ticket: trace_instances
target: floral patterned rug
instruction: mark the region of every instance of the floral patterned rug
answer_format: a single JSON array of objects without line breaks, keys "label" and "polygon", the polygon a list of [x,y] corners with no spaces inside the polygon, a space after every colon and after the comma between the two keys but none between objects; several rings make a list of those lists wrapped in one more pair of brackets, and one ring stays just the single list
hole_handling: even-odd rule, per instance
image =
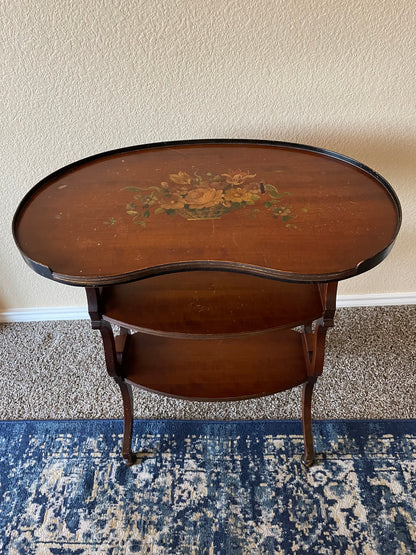
[{"label": "floral patterned rug", "polygon": [[301,463],[303,448],[300,423],[296,421],[247,421],[229,422],[160,420],[135,422],[135,449],[140,452],[138,465],[128,468],[122,462],[120,454],[122,422],[117,420],[94,420],[90,421],[0,421],[0,552],[11,554],[212,554],[387,554],[416,553],[416,420],[364,421],[320,421],[314,423],[315,446],[318,452],[316,465],[307,470]]}]

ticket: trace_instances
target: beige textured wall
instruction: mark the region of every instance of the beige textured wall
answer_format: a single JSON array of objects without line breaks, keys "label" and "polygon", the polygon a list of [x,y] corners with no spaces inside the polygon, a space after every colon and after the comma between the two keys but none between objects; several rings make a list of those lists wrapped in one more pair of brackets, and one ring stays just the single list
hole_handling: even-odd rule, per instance
[{"label": "beige textured wall", "polygon": [[84,291],[52,283],[27,269],[11,239],[11,218],[22,195],[45,175],[69,162],[108,149],[153,141],[211,137],[259,138],[301,142],[342,152],[369,165],[392,183],[402,202],[405,221],[393,252],[383,264],[364,275],[341,284],[342,294],[415,292],[416,253],[415,248],[416,196],[415,180],[416,138],[416,4],[411,0],[185,0],[4,0],[0,1],[1,77],[0,191],[3,204],[0,225],[0,309],[23,307],[79,305],[84,303]]}]

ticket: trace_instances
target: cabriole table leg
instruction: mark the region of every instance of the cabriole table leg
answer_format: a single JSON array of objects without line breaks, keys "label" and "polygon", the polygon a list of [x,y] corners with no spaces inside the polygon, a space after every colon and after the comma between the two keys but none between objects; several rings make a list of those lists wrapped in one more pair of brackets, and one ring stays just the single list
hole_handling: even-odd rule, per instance
[{"label": "cabriole table leg", "polygon": [[122,450],[122,454],[128,466],[133,465],[136,461],[136,454],[132,452],[131,446],[132,442],[133,422],[133,399],[132,386],[123,381],[116,380],[120,388],[123,401],[124,419],[123,441]]},{"label": "cabriole table leg", "polygon": [[314,450],[312,429],[311,412],[311,407],[313,388],[317,379],[316,377],[310,377],[303,387],[302,400],[302,419],[304,443],[304,455],[303,464],[308,468],[313,465],[315,456]]}]

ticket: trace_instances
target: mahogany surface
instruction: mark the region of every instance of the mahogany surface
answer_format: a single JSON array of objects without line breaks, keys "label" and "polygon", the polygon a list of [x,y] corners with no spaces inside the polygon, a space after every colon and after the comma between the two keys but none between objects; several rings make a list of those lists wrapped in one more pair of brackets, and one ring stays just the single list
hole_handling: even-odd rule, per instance
[{"label": "mahogany surface", "polygon": [[[24,197],[13,220],[14,239],[27,264],[42,276],[64,283],[85,286],[92,325],[102,336],[107,371],[120,387],[124,411],[123,457],[130,466],[137,459],[131,448],[133,425],[133,385],[170,396],[200,400],[233,400],[271,394],[303,384],[302,415],[306,467],[314,462],[311,410],[313,386],[323,370],[326,332],[333,325],[338,281],[364,272],[382,261],[391,249],[401,224],[400,204],[390,185],[371,169],[345,156],[312,147],[267,141],[225,140],[205,140],[145,145],[104,153],[72,164],[45,178]],[[112,324],[121,325],[120,335],[115,336]]]},{"label": "mahogany surface", "polygon": [[242,342],[240,338],[214,339],[178,339],[138,333],[128,336],[122,362],[123,377],[129,382],[151,391],[162,393],[166,395],[197,400],[232,400],[269,395],[299,385],[308,379],[305,359],[302,349],[302,339],[300,333],[290,330],[246,336]]},{"label": "mahogany surface", "polygon": [[42,180],[22,201],[14,221],[15,240],[27,262],[39,273],[61,282],[88,286],[118,283],[146,275],[191,268],[237,268],[294,281],[325,281],[343,279],[366,270],[380,262],[392,245],[400,224],[400,206],[390,186],[376,173],[355,161],[329,152],[304,146],[262,141],[226,141],[216,140],[150,145],[106,153],[73,164]]},{"label": "mahogany surface", "polygon": [[290,328],[318,318],[322,315],[322,302],[317,285],[286,283],[259,277],[229,272],[207,271],[192,271],[159,276],[121,285],[104,287],[102,293],[102,306],[103,318],[113,323],[126,326],[130,328],[159,334],[196,336],[241,334],[286,327]]}]

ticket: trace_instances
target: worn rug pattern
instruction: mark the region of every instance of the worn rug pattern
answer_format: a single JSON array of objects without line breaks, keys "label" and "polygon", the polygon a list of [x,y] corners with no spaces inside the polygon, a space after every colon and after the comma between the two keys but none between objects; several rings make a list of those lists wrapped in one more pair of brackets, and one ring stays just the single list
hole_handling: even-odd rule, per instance
[{"label": "worn rug pattern", "polygon": [[140,453],[138,463],[130,468],[125,466],[120,455],[122,424],[121,420],[0,422],[0,552],[11,554],[207,554],[379,554],[416,553],[416,420],[362,421],[318,421],[313,424],[318,463],[309,470],[301,465],[303,446],[300,423],[296,421],[238,421],[230,422],[159,420],[135,422],[134,448]]}]

